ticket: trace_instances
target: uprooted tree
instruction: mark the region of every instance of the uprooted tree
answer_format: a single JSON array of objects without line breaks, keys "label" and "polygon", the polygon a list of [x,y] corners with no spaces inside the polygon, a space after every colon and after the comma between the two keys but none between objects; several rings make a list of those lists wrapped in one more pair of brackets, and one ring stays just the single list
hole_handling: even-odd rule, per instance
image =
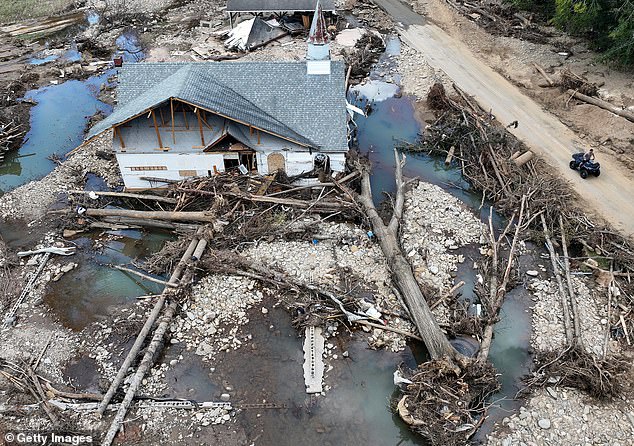
[{"label": "uprooted tree", "polygon": [[[399,236],[399,228],[403,213],[405,191],[409,182],[404,180],[402,172],[406,157],[395,150],[396,171],[395,175],[397,187],[392,216],[386,225],[374,205],[370,181],[370,169],[367,163],[357,162],[357,168],[361,174],[361,191],[357,196],[367,215],[384,254],[394,282],[410,312],[414,323],[432,359],[420,365],[411,374],[412,380],[398,401],[393,401],[393,408],[410,427],[430,440],[432,444],[445,445],[463,444],[477,429],[482,422],[488,396],[498,388],[494,368],[487,362],[488,346],[476,360],[465,357],[455,349],[437,322],[415,277],[411,266],[403,253]],[[501,288],[497,284],[497,274],[491,290],[490,315],[485,333],[485,343],[490,345],[493,332],[492,326],[500,309],[513,258],[514,249],[512,247]],[[493,235],[493,228],[491,223],[491,241],[493,245],[496,266],[499,247],[503,236],[496,240]],[[515,240],[521,224],[521,216],[517,226]]]},{"label": "uprooted tree", "polygon": [[403,253],[399,239],[399,228],[403,213],[405,190],[408,182],[403,179],[402,170],[405,163],[405,155],[400,156],[395,148],[396,171],[395,175],[397,188],[393,213],[387,226],[383,221],[374,204],[371,187],[369,166],[360,162],[358,168],[361,172],[361,193],[356,197],[364,208],[387,261],[388,267],[392,273],[395,284],[400,291],[405,302],[412,316],[414,324],[423,340],[432,360],[446,359],[457,364],[463,364],[465,359],[451,344],[435,319],[415,278],[411,267]]}]

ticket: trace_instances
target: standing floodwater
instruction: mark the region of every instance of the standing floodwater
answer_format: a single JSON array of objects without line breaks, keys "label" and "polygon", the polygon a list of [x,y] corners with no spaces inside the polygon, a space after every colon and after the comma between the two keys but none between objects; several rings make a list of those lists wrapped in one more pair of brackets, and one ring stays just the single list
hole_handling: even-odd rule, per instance
[{"label": "standing floodwater", "polygon": [[[372,163],[372,174],[371,181],[374,197],[377,203],[385,198],[383,192],[392,193],[396,190],[394,176],[395,163],[393,149],[416,141],[423,129],[420,122],[416,118],[415,97],[407,96],[385,98],[384,93],[390,89],[381,86],[386,82],[374,81],[371,86],[354,87],[349,100],[361,108],[371,105],[367,117],[356,115],[358,149],[362,154],[367,155]],[[501,391],[491,397],[499,409],[492,408],[491,422],[517,408],[518,402],[514,400],[522,378],[529,370],[531,362],[529,351],[531,326],[527,291],[521,287],[509,292],[501,312],[501,321],[497,324],[489,358],[500,374]],[[491,204],[486,202],[482,206],[482,195],[472,189],[457,166],[446,166],[443,158],[417,153],[407,154],[407,163],[404,168],[404,176],[416,177],[426,182],[438,185],[462,201],[479,215],[482,221],[487,221]],[[466,262],[459,267],[457,280],[464,280],[466,284],[462,289],[463,299],[474,301],[474,290],[477,278],[471,262]],[[503,225],[503,218],[494,212],[494,225],[497,229]],[[462,254],[474,259],[477,253],[466,250]]]},{"label": "standing floodwater", "polygon": [[101,85],[106,82],[110,72],[100,76],[90,78],[85,81],[70,80],[58,85],[49,86],[27,92],[25,97],[38,103],[31,110],[30,129],[25,138],[25,142],[18,151],[10,152],[5,159],[5,163],[0,168],[0,193],[5,192],[28,182],[45,176],[55,167],[55,163],[47,158],[54,154],[63,156],[82,142],[86,125],[90,117],[99,111],[109,115],[113,108],[97,99]]}]

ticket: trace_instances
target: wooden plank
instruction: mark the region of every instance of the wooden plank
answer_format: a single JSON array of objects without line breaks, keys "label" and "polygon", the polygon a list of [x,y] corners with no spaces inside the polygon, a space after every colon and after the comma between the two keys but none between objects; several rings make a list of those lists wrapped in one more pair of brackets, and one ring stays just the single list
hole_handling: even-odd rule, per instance
[{"label": "wooden plank", "polygon": [[205,146],[204,134],[202,126],[202,122],[200,113],[200,109],[196,108],[196,113],[199,126],[200,135],[201,139],[202,146]]},{"label": "wooden plank", "polygon": [[173,98],[170,98],[170,107],[171,113],[172,129],[173,143],[175,146],[175,128],[174,115],[174,111]]},{"label": "wooden plank", "polygon": [[122,136],[121,131],[116,125],[113,129],[114,132],[118,137],[120,141],[121,148],[124,149],[126,147]]},{"label": "wooden plank", "polygon": [[152,108],[151,113],[153,120],[154,126],[156,133],[159,145],[159,147],[163,148],[163,146],[159,130],[158,128],[156,116],[154,111]]},{"label": "wooden plank", "polygon": [[268,189],[273,181],[275,177],[275,175],[266,175],[264,181],[256,193],[256,195],[257,195],[261,196],[265,194]]}]

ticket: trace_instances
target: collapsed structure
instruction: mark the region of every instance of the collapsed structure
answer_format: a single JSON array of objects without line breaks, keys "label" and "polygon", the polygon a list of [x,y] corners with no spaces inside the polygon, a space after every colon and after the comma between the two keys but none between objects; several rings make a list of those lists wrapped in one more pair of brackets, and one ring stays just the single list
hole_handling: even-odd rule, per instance
[{"label": "collapsed structure", "polygon": [[346,107],[344,62],[330,60],[329,40],[321,7],[318,1],[308,40],[306,62],[215,62],[193,63],[138,63],[125,65],[119,72],[118,105],[111,115],[93,127],[88,135],[89,140],[111,129],[113,133],[113,146],[126,189],[142,189],[165,186],[164,180],[179,180],[196,176],[208,176],[237,167],[243,172],[254,171],[262,175],[283,171],[292,176],[318,169],[340,173],[344,170],[346,153],[348,149],[348,113]]}]

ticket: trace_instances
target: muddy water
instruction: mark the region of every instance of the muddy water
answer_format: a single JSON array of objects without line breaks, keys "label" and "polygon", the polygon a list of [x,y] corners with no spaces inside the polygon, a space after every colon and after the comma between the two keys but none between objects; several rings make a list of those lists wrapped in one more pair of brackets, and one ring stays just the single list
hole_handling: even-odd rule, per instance
[{"label": "muddy water", "polygon": [[4,164],[0,168],[0,194],[35,179],[41,178],[55,168],[55,163],[46,158],[53,154],[64,155],[82,142],[84,130],[89,118],[98,111],[108,114],[112,111],[112,107],[98,100],[97,96],[101,85],[105,83],[110,73],[99,76],[92,77],[84,81],[71,80],[27,92],[25,97],[38,103],[31,109],[30,128],[23,145],[19,150],[8,154]]},{"label": "muddy water", "polygon": [[[325,384],[332,387],[323,397],[306,395],[303,378],[303,361],[302,340],[291,326],[290,317],[285,310],[272,308],[265,317],[257,308],[250,313],[251,323],[244,329],[254,337],[239,350],[220,357],[212,374],[202,373],[201,378],[218,386],[216,393],[208,396],[217,399],[229,386],[233,401],[243,403],[272,403],[286,407],[282,409],[245,409],[238,417],[238,422],[255,444],[287,446],[304,445],[417,445],[424,444],[420,438],[414,435],[398,417],[393,416],[388,406],[395,389],[392,375],[396,366],[402,362],[413,368],[416,363],[415,354],[409,348],[399,354],[367,349],[367,342],[359,336],[352,338],[345,334],[332,341],[338,348],[338,360],[325,360],[334,367],[326,373]],[[349,358],[342,358],[341,353],[348,350]]]},{"label": "muddy water", "polygon": [[63,325],[75,330],[80,330],[96,320],[107,318],[115,306],[128,304],[135,301],[138,296],[157,293],[163,290],[161,285],[106,266],[110,264],[128,264],[134,259],[142,259],[161,248],[164,241],[170,239],[171,235],[164,233],[145,233],[135,230],[108,231],[109,237],[103,239],[103,249],[98,253],[93,253],[93,237],[81,237],[73,241],[78,247],[78,253],[68,260],[80,264],[77,268],[66,274],[58,281],[50,285],[44,300]]},{"label": "muddy water", "polygon": [[[395,192],[394,169],[395,165],[393,149],[406,143],[413,143],[423,129],[416,117],[415,98],[409,96],[385,98],[381,96],[386,89],[377,88],[371,91],[375,96],[364,97],[363,90],[349,99],[362,108],[368,103],[373,108],[367,117],[356,115],[355,120],[358,127],[357,136],[358,146],[361,153],[367,154],[373,165],[372,187],[375,192],[375,199],[380,200],[377,196],[379,191]],[[520,380],[530,369],[531,361],[529,350],[531,327],[531,317],[529,307],[531,301],[527,291],[520,286],[509,293],[501,312],[501,321],[495,326],[495,336],[489,357],[500,373],[501,390],[490,399],[495,405],[480,435],[487,432],[494,423],[518,408],[522,403],[514,398],[521,385]],[[476,212],[484,223],[488,220],[490,203],[482,202],[482,196],[470,187],[457,166],[445,166],[444,159],[422,154],[408,154],[404,174],[409,177],[417,177],[424,181],[438,185],[462,201]],[[477,279],[472,263],[479,255],[476,247],[467,247],[460,251],[468,260],[458,266],[457,278],[466,282],[462,290],[462,299],[472,304],[478,302],[473,289]],[[497,229],[502,226],[504,219],[494,213],[494,225]],[[459,339],[457,347],[470,349],[472,343]],[[520,262],[536,261],[525,257]]]}]

